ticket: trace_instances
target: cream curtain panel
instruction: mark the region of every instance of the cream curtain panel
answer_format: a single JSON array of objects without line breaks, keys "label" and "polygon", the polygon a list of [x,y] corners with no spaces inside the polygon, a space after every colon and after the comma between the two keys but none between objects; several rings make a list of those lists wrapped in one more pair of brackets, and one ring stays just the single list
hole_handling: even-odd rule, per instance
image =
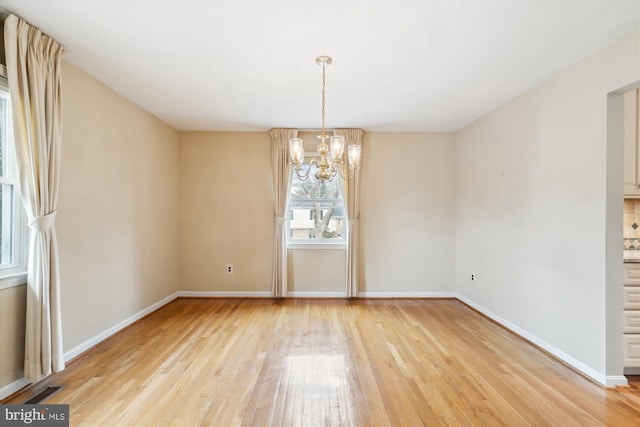
[{"label": "cream curtain panel", "polygon": [[272,293],[274,297],[281,298],[285,297],[287,293],[287,260],[286,237],[286,214],[288,191],[290,176],[289,151],[289,139],[297,137],[298,130],[294,129],[290,129],[276,128],[271,130],[270,134],[272,145],[272,158],[274,193],[275,226],[274,239]]},{"label": "cream curtain panel", "polygon": [[[348,224],[346,280],[346,293],[347,297],[357,297],[359,290],[359,280],[358,276],[359,264],[359,221],[360,205],[359,201],[360,173],[360,169],[356,170],[353,178],[348,180],[342,178],[342,187],[348,219]],[[335,129],[333,135],[344,136],[345,140],[345,147],[352,144],[361,145],[364,133],[363,129]],[[347,162],[345,149],[344,161]],[[362,146],[360,150],[365,150]]]},{"label": "cream curtain panel", "polygon": [[60,297],[59,257],[55,226],[60,168],[62,111],[61,92],[61,63],[65,48],[39,30],[11,14],[4,22],[7,73],[11,96],[16,153],[23,204],[29,218],[30,238],[27,284],[27,300],[24,377],[31,381],[36,381],[43,377],[64,369]]}]

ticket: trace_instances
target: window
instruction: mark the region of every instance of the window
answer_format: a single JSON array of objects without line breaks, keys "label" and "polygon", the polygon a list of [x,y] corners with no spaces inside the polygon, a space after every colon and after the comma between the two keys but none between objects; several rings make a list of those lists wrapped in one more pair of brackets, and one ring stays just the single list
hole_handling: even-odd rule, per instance
[{"label": "window", "polygon": [[[345,245],[346,225],[343,199],[339,176],[332,181],[321,182],[315,178],[313,169],[307,181],[301,181],[296,174],[292,171],[289,191],[289,217],[287,233],[288,244],[326,244],[335,243]],[[302,173],[306,173],[309,165],[304,164]]]},{"label": "window", "polygon": [[25,283],[26,271],[27,226],[26,221],[26,215],[21,201],[15,157],[12,129],[10,97],[6,78],[0,75],[0,289]]}]

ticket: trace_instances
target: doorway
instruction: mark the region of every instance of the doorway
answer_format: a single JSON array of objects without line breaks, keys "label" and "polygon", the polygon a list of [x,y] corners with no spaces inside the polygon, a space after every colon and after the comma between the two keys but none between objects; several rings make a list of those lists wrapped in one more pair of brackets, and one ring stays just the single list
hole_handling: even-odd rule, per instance
[{"label": "doorway", "polygon": [[[624,238],[623,228],[625,188],[625,176],[624,169],[626,164],[637,163],[625,161],[625,94],[640,88],[640,81],[633,83],[608,94],[607,111],[606,210],[605,264],[606,292],[605,298],[606,320],[606,366],[607,386],[627,384],[625,374],[629,375],[634,374],[634,370],[624,368],[624,310],[623,306],[624,290],[623,286],[624,280],[623,246]],[[636,372],[640,373],[640,366]]]}]

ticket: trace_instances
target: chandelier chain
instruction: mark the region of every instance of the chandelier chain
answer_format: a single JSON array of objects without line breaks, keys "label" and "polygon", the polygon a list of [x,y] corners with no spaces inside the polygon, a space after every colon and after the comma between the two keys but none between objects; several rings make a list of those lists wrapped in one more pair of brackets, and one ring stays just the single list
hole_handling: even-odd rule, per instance
[{"label": "chandelier chain", "polygon": [[326,91],[325,86],[326,88],[325,81],[325,64],[323,61],[322,66],[322,136],[324,139],[325,135],[325,93]]},{"label": "chandelier chain", "polygon": [[347,149],[347,159],[343,161],[345,137],[341,135],[334,135],[330,137],[326,135],[325,109],[326,101],[326,66],[333,62],[330,56],[320,56],[315,59],[317,64],[322,66],[322,102],[321,106],[322,120],[322,133],[318,137],[320,141],[316,148],[318,156],[311,159],[305,172],[302,167],[304,163],[304,147],[303,140],[299,138],[290,138],[289,143],[289,149],[291,160],[290,164],[295,165],[295,174],[303,182],[309,178],[312,164],[316,166],[315,178],[321,182],[330,181],[338,175],[344,179],[351,179],[355,177],[356,171],[360,166],[360,145],[350,144]]}]

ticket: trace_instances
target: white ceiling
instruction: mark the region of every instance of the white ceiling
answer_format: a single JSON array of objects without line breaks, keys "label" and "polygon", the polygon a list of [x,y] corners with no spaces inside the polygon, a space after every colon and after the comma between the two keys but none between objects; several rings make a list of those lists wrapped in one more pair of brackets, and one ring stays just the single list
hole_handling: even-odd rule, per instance
[{"label": "white ceiling", "polygon": [[334,63],[327,68],[327,95],[326,118],[328,127],[361,127],[370,131],[449,131],[458,129],[561,70],[640,26],[640,0],[432,1],[300,1],[75,0],[0,0],[0,6],[22,17],[66,46],[67,60],[179,130],[266,130],[273,127],[320,128],[321,69],[314,61],[318,55],[332,55]]}]

